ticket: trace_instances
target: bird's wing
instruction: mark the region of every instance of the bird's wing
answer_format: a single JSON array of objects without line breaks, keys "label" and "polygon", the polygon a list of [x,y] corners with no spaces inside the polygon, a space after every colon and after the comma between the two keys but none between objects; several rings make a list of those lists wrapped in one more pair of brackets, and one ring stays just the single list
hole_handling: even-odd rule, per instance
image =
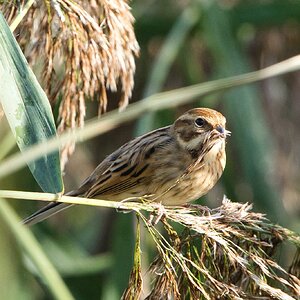
[{"label": "bird's wing", "polygon": [[144,188],[148,185],[149,180],[151,180],[151,175],[154,171],[151,162],[152,156],[172,140],[168,132],[169,127],[165,127],[133,140],[120,148],[105,159],[85,181],[78,190],[75,191],[70,194],[82,195],[89,198],[100,198],[117,201],[129,197],[142,193]]},{"label": "bird's wing", "polygon": [[[169,132],[169,126],[154,131],[135,139],[124,145],[114,152],[101,162],[91,175],[85,180],[79,188],[66,194],[70,196],[82,196],[90,198],[102,197],[106,199],[115,201],[120,200],[121,195],[133,196],[139,186],[140,191],[146,186],[152,172],[151,159],[152,155],[161,147],[171,142],[171,138]],[[30,225],[37,223],[73,205],[56,202],[52,202],[24,220],[23,223]]]}]

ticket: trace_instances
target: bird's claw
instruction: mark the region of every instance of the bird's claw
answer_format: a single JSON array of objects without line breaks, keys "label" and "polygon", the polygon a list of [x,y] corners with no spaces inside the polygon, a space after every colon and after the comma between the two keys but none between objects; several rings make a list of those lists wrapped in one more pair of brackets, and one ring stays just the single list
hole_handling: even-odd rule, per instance
[{"label": "bird's claw", "polygon": [[165,214],[165,208],[160,202],[157,207],[151,213],[149,218],[147,222],[149,226],[153,226],[157,225],[162,218],[164,218]]}]

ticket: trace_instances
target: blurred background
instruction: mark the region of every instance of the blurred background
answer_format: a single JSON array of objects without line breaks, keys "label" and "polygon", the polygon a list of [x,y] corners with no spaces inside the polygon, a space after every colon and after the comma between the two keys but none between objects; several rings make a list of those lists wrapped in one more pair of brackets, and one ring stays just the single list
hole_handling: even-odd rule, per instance
[{"label": "blurred background", "polygon": [[[197,202],[212,207],[220,206],[224,193],[233,201],[253,203],[255,211],[262,212],[272,221],[299,232],[300,226],[300,130],[300,71],[249,85],[211,94],[187,105],[142,116],[136,121],[124,124],[116,129],[78,145],[65,168],[64,182],[66,191],[76,188],[106,156],[133,137],[156,128],[170,124],[181,114],[192,107],[210,107],[218,110],[226,116],[228,128],[232,133],[227,144],[227,166],[224,174],[215,188]],[[135,87],[130,102],[134,102],[154,93],[244,73],[263,68],[298,54],[300,50],[300,1],[253,0],[189,1],[148,0],[131,2],[132,13],[136,20],[134,27],[140,47],[140,57],[136,59]],[[119,299],[127,283],[133,259],[135,220],[133,214],[122,214],[111,210],[80,206],[72,208],[32,228],[43,249],[64,279],[76,299]],[[7,287],[7,299],[51,299],[43,283],[35,274],[35,270],[24,256],[16,241],[7,228],[5,223],[0,217],[0,269],[5,271],[0,273],[0,287]],[[0,181],[1,189],[40,191],[27,167]],[[33,201],[16,201],[11,202],[20,217],[24,217],[43,205]],[[144,262],[150,261],[154,254],[153,244],[145,236],[142,247]],[[3,116],[0,128],[1,148],[11,142],[7,136],[8,126]],[[88,101],[86,119],[96,117],[98,110],[97,101]],[[108,111],[118,107],[118,94],[108,93]],[[280,254],[289,258],[288,250]]]}]

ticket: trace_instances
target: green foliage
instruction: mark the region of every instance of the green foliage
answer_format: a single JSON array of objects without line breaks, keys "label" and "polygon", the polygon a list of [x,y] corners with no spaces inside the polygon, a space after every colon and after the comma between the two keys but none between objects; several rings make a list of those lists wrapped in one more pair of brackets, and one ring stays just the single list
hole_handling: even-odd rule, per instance
[{"label": "green foliage", "polygon": [[[35,144],[44,142],[56,135],[56,131],[55,124],[48,99],[39,84],[35,76],[29,67],[23,54],[4,19],[3,15],[0,12],[0,100],[5,114],[19,147],[22,151]],[[63,186],[60,168],[59,154],[57,150],[52,153],[41,155],[38,160],[27,163],[33,175],[40,186],[45,192],[59,193],[63,191]]]},{"label": "green foliage", "polygon": [[23,250],[24,254],[28,257],[30,262],[33,263],[33,270],[37,270],[38,275],[47,287],[48,291],[52,294],[53,298],[57,299],[66,300],[70,300],[74,299],[67,288],[59,275],[52,265],[49,261],[32,234],[29,230],[20,223],[20,221],[13,211],[3,198],[0,202],[0,213],[1,217],[8,225],[15,238]]}]

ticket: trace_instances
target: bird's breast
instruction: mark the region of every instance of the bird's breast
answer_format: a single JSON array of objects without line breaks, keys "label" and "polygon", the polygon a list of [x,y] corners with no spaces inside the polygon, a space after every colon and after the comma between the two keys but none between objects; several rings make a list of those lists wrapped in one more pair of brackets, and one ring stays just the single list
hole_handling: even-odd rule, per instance
[{"label": "bird's breast", "polygon": [[199,165],[194,166],[191,170],[180,179],[178,181],[175,186],[161,198],[162,203],[166,205],[180,205],[197,199],[206,194],[216,183],[221,176],[225,167],[226,161],[226,156],[225,151],[223,146],[218,145],[217,147],[213,147],[202,162],[199,162]]}]

